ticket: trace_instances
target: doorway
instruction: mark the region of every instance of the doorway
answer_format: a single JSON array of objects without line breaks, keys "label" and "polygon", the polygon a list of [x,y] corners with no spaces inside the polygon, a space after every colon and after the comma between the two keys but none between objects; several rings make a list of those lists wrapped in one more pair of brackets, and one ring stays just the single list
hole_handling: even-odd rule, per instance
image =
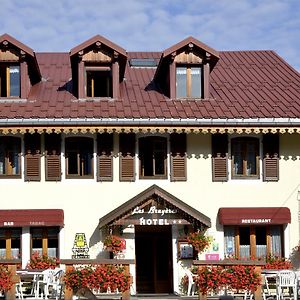
[{"label": "doorway", "polygon": [[138,294],[167,293],[173,293],[173,277],[172,254],[172,235],[171,226],[135,226],[135,240],[136,262],[136,288]]}]

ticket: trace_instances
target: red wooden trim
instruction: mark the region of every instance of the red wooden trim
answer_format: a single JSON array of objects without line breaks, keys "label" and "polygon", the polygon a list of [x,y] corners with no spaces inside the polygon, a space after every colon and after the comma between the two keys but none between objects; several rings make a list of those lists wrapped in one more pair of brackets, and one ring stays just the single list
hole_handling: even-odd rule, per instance
[{"label": "red wooden trim", "polygon": [[119,65],[118,61],[114,61],[114,63],[112,65],[112,82],[113,88],[112,86],[113,93],[112,97],[115,99],[118,99],[119,97],[119,75],[120,77],[119,70]]},{"label": "red wooden trim", "polygon": [[78,64],[78,98],[81,99],[86,97],[85,88],[85,78],[84,63],[81,59]]}]

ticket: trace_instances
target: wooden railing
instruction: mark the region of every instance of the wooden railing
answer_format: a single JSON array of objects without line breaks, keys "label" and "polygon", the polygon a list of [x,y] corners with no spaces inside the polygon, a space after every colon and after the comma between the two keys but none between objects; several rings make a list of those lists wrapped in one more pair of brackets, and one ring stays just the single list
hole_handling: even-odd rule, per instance
[{"label": "wooden railing", "polygon": [[[261,277],[261,266],[265,265],[265,261],[256,261],[252,260],[248,261],[240,260],[213,260],[209,261],[205,260],[194,260],[193,263],[194,266],[225,266],[233,266],[240,265],[251,266],[255,266],[255,270]],[[259,285],[254,295],[255,300],[262,300],[262,294],[261,285]],[[205,300],[207,299],[207,295],[202,294],[199,290],[199,300]]]}]

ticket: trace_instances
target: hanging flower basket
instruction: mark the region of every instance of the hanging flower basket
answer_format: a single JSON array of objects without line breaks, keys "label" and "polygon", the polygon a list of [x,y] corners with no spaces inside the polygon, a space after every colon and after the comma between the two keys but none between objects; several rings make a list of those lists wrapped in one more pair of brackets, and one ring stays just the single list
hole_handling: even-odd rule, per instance
[{"label": "hanging flower basket", "polygon": [[193,232],[189,234],[188,233],[187,239],[188,243],[192,245],[198,253],[201,253],[207,249],[210,245],[210,238],[206,236],[204,231],[196,231],[198,232]]},{"label": "hanging flower basket", "polygon": [[103,243],[104,245],[104,249],[105,249],[116,254],[126,249],[126,243],[125,239],[122,238],[114,235],[108,235],[105,239]]}]

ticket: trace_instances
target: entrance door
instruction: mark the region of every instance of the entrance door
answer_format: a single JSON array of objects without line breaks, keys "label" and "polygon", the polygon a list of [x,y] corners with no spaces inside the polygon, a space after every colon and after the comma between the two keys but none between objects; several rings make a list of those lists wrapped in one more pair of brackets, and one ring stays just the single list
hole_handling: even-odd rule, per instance
[{"label": "entrance door", "polygon": [[172,256],[172,239],[171,226],[135,226],[135,239],[136,261],[136,275],[137,293],[173,293],[173,279]]}]

